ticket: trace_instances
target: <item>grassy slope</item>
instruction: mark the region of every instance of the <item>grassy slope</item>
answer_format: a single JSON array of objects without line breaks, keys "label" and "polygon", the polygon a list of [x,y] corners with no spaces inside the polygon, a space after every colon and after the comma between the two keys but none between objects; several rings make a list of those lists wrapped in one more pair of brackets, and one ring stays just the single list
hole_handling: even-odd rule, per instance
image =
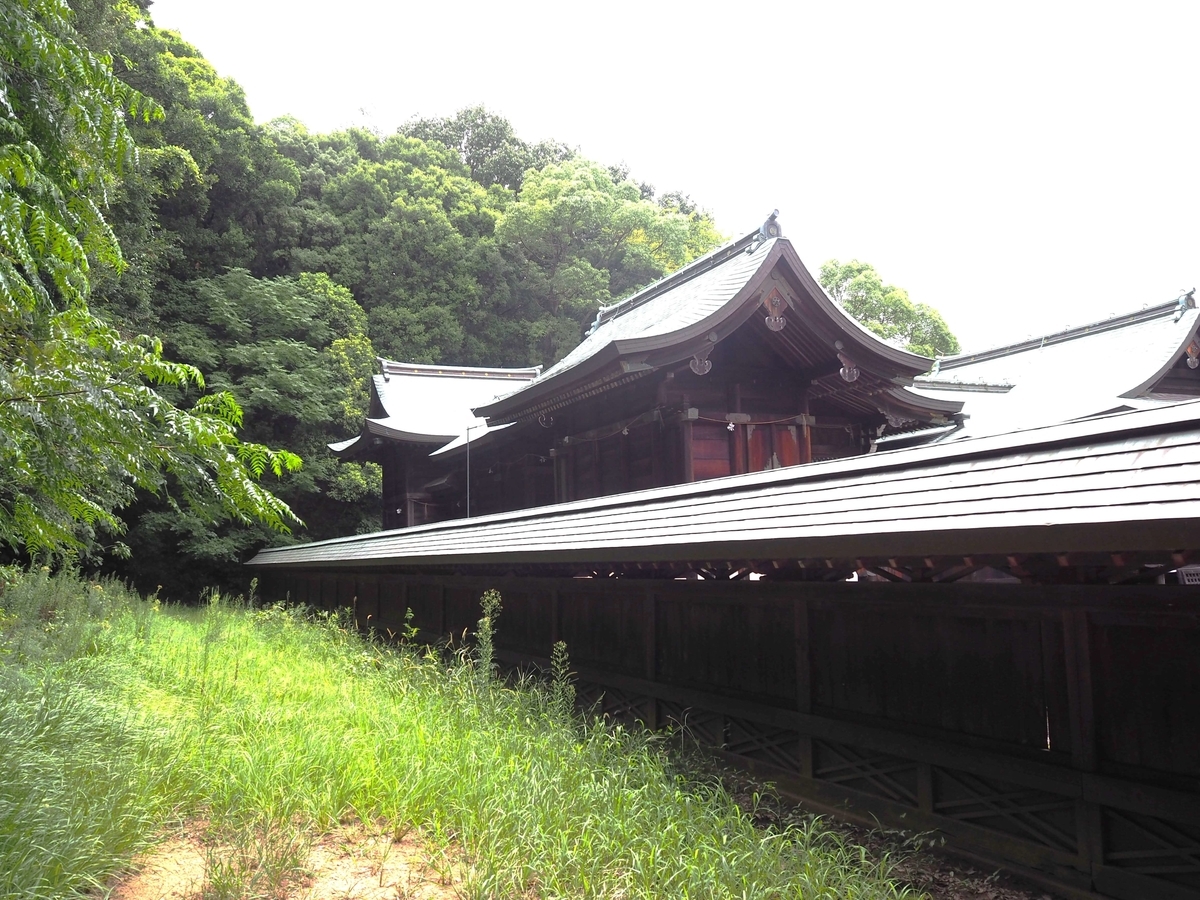
[{"label": "grassy slope", "polygon": [[[178,822],[203,818],[225,838],[254,845],[265,862],[256,885],[233,872],[222,894],[266,893],[302,859],[311,837],[347,816],[387,824],[398,832],[417,826],[437,846],[464,863],[472,896],[719,898],[723,897],[886,898],[902,896],[862,851],[822,832],[818,824],[786,831],[757,831],[720,787],[693,784],[676,773],[652,737],[564,716],[548,691],[528,685],[513,690],[481,675],[481,666],[462,660],[455,664],[370,643],[347,630],[338,619],[313,620],[285,609],[161,609],[111,584],[95,585],[42,573],[18,578],[0,596],[0,827],[0,896],[57,897],[100,885],[135,850]],[[214,885],[225,875],[209,871]]]}]

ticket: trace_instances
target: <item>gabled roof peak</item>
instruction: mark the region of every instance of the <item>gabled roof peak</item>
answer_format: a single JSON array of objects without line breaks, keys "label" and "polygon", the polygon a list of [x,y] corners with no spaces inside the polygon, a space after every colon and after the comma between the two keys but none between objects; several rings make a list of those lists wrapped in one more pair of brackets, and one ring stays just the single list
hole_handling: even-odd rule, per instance
[{"label": "gabled roof peak", "polygon": [[752,254],[770,240],[782,237],[782,232],[777,220],[778,210],[774,210],[762,226],[738,239],[727,243],[684,266],[657,282],[609,306],[601,306],[586,335],[591,334],[605,322],[622,315],[698,276],[720,265],[741,253]]}]

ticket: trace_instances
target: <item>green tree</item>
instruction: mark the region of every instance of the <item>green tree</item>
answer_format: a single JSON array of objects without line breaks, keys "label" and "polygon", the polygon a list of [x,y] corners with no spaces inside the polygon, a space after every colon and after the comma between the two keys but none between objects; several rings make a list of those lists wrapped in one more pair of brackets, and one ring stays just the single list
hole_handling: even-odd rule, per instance
[{"label": "green tree", "polygon": [[497,230],[498,245],[510,264],[514,295],[522,304],[520,316],[530,340],[530,360],[552,364],[580,340],[582,327],[594,316],[598,305],[625,295],[675,269],[711,248],[717,241],[716,232],[696,227],[705,217],[694,218],[668,206],[661,206],[644,197],[642,187],[629,180],[615,181],[610,170],[588,160],[575,158],[528,173],[520,195],[505,211]]},{"label": "green tree", "polygon": [[413,120],[399,129],[401,134],[440,144],[458,152],[472,179],[484,186],[499,185],[519,192],[527,169],[542,169],[547,165],[565,161],[575,154],[564,144],[552,140],[530,144],[517,137],[511,123],[480,105],[462,109],[450,117]]},{"label": "green tree", "polygon": [[928,305],[912,303],[905,290],[884,283],[874,268],[869,264],[854,260],[846,263],[830,260],[820,267],[819,281],[831,297],[859,322],[885,340],[899,345],[912,352],[931,357],[952,355],[960,351],[960,344],[939,313]]},{"label": "green tree", "polygon": [[136,165],[137,151],[127,123],[161,116],[157,106],[113,76],[110,58],[87,51],[71,24],[72,12],[62,0],[0,0],[0,170],[0,473],[0,542],[36,554],[63,553],[88,547],[102,531],[120,532],[122,524],[114,512],[132,500],[137,487],[159,492],[208,518],[256,519],[282,531],[294,517],[287,505],[257,483],[256,477],[269,468],[278,473],[299,468],[296,455],[237,440],[242,411],[228,392],[201,397],[190,411],[173,406],[155,386],[203,386],[198,370],[166,361],[156,338],[124,336],[91,313],[87,304],[92,260],[118,271],[124,265],[118,243],[101,209],[107,193]]},{"label": "green tree", "polygon": [[[330,454],[326,445],[358,432],[367,403],[368,381],[376,367],[374,351],[366,334],[366,316],[347,290],[322,273],[259,280],[243,269],[178,285],[174,295],[163,299],[164,345],[172,356],[203,368],[210,386],[229,392],[245,411],[244,439],[287,446],[307,459],[303,470],[285,477],[274,492],[308,523],[305,538],[320,539],[377,530],[382,479],[378,465],[342,461]],[[203,517],[176,510],[155,498],[143,497],[130,516],[129,542],[137,548],[134,557],[115,570],[148,590],[164,583],[172,596],[193,596],[205,586],[236,582],[239,565],[257,547],[286,540],[261,527],[215,526]],[[189,560],[187,573],[176,572],[180,558]]]},{"label": "green tree", "polygon": [[417,362],[495,363],[499,357],[475,342],[468,344],[467,331],[484,326],[489,314],[484,302],[484,270],[498,260],[488,250],[501,209],[510,199],[510,192],[497,186],[487,190],[469,178],[456,152],[401,134],[384,139],[357,129],[311,139],[296,123],[276,123],[276,140],[301,168],[302,238],[290,255],[295,271],[322,271],[349,288],[367,313],[374,345],[387,356]]}]

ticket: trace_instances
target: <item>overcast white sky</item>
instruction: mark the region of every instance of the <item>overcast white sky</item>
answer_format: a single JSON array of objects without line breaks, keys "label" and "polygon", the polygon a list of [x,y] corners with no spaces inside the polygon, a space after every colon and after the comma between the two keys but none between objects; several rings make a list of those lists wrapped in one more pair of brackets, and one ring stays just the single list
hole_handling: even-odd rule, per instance
[{"label": "overcast white sky", "polygon": [[478,102],[507,117],[525,140],[555,138],[606,164],[624,160],[635,178],[692,195],[730,236],[751,231],[776,207],[784,230],[813,272],[828,258],[868,260],[891,283],[940,310],[968,349],[980,349],[1172,299],[1200,282],[1200,100],[1197,48],[1200,2],[1081,3],[756,2],[716,5],[675,2],[388,2],[384,0],[154,0],[154,23],[177,30],[245,89],[256,120],[292,114],[316,132],[361,123],[387,134],[412,116],[442,116]]}]

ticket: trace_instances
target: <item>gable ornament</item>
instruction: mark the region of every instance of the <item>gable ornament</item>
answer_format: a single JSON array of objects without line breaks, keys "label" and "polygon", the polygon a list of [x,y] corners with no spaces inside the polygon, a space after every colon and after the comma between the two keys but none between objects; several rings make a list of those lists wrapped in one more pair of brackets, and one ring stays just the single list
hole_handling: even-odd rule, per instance
[{"label": "gable ornament", "polygon": [[782,314],[787,302],[778,288],[772,288],[763,302],[763,306],[769,312],[764,321],[770,331],[779,332],[786,326],[786,320]]}]

